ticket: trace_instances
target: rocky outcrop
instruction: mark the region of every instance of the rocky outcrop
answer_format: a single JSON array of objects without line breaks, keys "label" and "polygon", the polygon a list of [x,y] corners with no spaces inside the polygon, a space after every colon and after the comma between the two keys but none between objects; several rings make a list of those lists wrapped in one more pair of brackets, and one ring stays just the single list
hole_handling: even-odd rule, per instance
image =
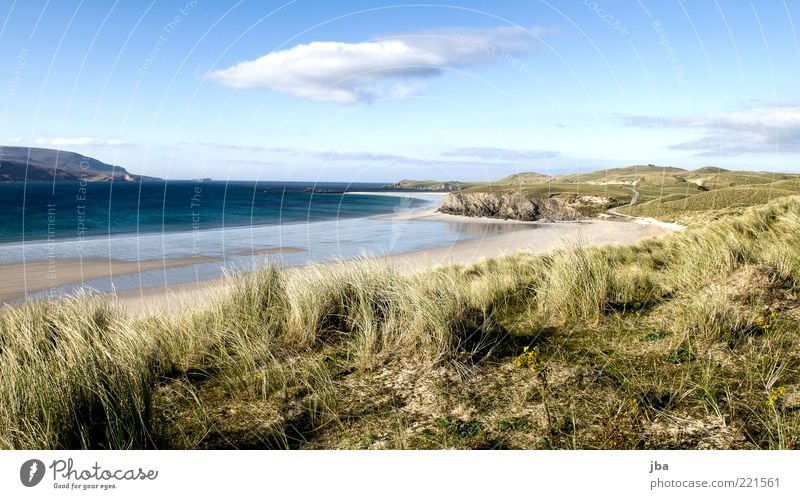
[{"label": "rocky outcrop", "polygon": [[574,220],[593,215],[609,206],[612,201],[608,198],[597,196],[585,196],[564,193],[553,195],[547,198],[529,198],[523,192],[455,192],[447,195],[438,211],[443,213],[476,217],[484,217],[527,221],[542,220]]}]

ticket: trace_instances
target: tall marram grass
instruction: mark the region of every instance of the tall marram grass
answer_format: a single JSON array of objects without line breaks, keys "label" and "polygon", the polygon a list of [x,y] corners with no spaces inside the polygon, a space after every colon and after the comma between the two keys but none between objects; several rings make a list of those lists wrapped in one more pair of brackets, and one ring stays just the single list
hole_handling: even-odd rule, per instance
[{"label": "tall marram grass", "polygon": [[143,334],[126,318],[105,303],[79,298],[56,304],[38,303],[6,308],[0,321],[2,383],[0,387],[0,418],[3,430],[0,434],[0,445],[6,448],[83,448],[101,445],[116,448],[126,448],[146,445],[146,421],[151,390],[156,381],[155,361],[159,342],[157,337]]},{"label": "tall marram grass", "polygon": [[[135,319],[102,299],[86,297],[5,307],[0,313],[0,448],[121,448],[250,446],[291,447],[303,444],[321,428],[351,428],[366,409],[359,405],[370,385],[353,382],[355,372],[376,383],[416,366],[426,372],[452,371],[468,377],[486,361],[499,362],[516,348],[515,336],[542,342],[542,330],[562,341],[540,351],[544,360],[561,358],[603,366],[602,377],[618,380],[624,397],[607,406],[587,405],[592,421],[605,411],[632,428],[645,409],[629,406],[630,397],[659,411],[674,401],[698,397],[718,417],[749,412],[742,425],[756,447],[787,447],[792,441],[791,414],[774,403],[778,386],[798,384],[797,324],[787,312],[765,326],[764,315],[780,304],[776,289],[788,297],[800,290],[800,207],[796,200],[782,200],[662,238],[627,247],[569,248],[546,255],[516,255],[467,267],[445,268],[404,275],[377,261],[362,260],[283,271],[267,267],[253,273],[229,278],[228,290],[206,309]],[[671,381],[658,380],[631,359],[633,346],[615,342],[641,327],[647,328],[672,353],[660,357],[661,374],[685,368],[696,355],[714,355],[720,344],[753,365],[729,372],[721,361],[707,360],[705,369],[686,370]],[[554,425],[560,405],[556,399],[548,403],[548,445],[559,446]],[[579,428],[575,411],[589,396],[581,393],[562,403],[572,411],[564,427]],[[472,435],[479,426],[447,420],[435,427]],[[742,385],[747,382],[746,397],[724,395]],[[608,444],[633,445],[639,440],[614,437]],[[503,428],[526,428],[517,418],[501,424]],[[770,354],[782,356],[779,367],[768,363]],[[655,351],[638,354],[651,366]],[[387,407],[411,402],[389,397]],[[580,348],[581,357],[569,357],[569,348]],[[724,373],[745,381],[727,383]],[[574,434],[568,445],[578,445]]]}]

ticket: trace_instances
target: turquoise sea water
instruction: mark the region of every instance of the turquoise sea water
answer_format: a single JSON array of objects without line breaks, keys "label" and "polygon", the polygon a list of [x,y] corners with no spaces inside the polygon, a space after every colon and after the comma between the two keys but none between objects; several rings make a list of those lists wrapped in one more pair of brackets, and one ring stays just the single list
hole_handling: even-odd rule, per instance
[{"label": "turquoise sea water", "polygon": [[[217,182],[172,181],[143,183],[129,182],[29,182],[0,183],[0,199],[4,207],[0,212],[0,242],[8,242],[101,237],[119,234],[169,232],[185,230],[204,230],[238,226],[269,225],[353,218],[391,212],[402,202],[396,198],[340,194],[345,191],[361,191],[378,190],[381,184],[324,184],[264,182]],[[328,191],[332,193],[305,192],[308,188]],[[411,205],[419,205],[420,201],[413,201]]]}]

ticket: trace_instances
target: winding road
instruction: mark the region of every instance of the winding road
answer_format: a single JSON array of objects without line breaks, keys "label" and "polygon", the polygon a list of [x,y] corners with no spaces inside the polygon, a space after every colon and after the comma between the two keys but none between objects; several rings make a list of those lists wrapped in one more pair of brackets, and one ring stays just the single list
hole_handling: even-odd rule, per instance
[{"label": "winding road", "polygon": [[[617,211],[620,207],[615,207],[608,210],[607,209],[607,213],[623,217],[630,219],[639,219],[641,218],[621,213]],[[633,206],[638,200],[640,192],[633,187],[628,188],[632,191],[633,195],[628,205],[624,206]]]},{"label": "winding road", "polygon": [[[607,213],[640,223],[659,226],[674,231],[679,231],[687,228],[683,224],[665,222],[649,217],[641,217],[624,214],[617,211],[620,207],[616,207],[607,210]],[[638,201],[639,193],[634,187],[629,187],[633,194],[630,202],[626,206],[633,206]]]}]

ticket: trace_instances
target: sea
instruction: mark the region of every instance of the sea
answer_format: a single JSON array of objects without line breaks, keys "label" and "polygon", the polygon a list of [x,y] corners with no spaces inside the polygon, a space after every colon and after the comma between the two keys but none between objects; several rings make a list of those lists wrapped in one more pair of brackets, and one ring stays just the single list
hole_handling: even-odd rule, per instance
[{"label": "sea", "polygon": [[158,182],[0,182],[0,265],[61,259],[109,259],[132,261],[197,257],[202,263],[89,280],[42,291],[41,295],[68,294],[80,290],[105,293],[189,283],[253,269],[260,265],[295,266],[365,256],[378,256],[452,245],[460,241],[485,237],[489,231],[503,230],[502,226],[384,216],[428,209],[441,199],[440,195],[422,192],[387,193],[382,184],[360,183],[248,182],[199,180]]}]

